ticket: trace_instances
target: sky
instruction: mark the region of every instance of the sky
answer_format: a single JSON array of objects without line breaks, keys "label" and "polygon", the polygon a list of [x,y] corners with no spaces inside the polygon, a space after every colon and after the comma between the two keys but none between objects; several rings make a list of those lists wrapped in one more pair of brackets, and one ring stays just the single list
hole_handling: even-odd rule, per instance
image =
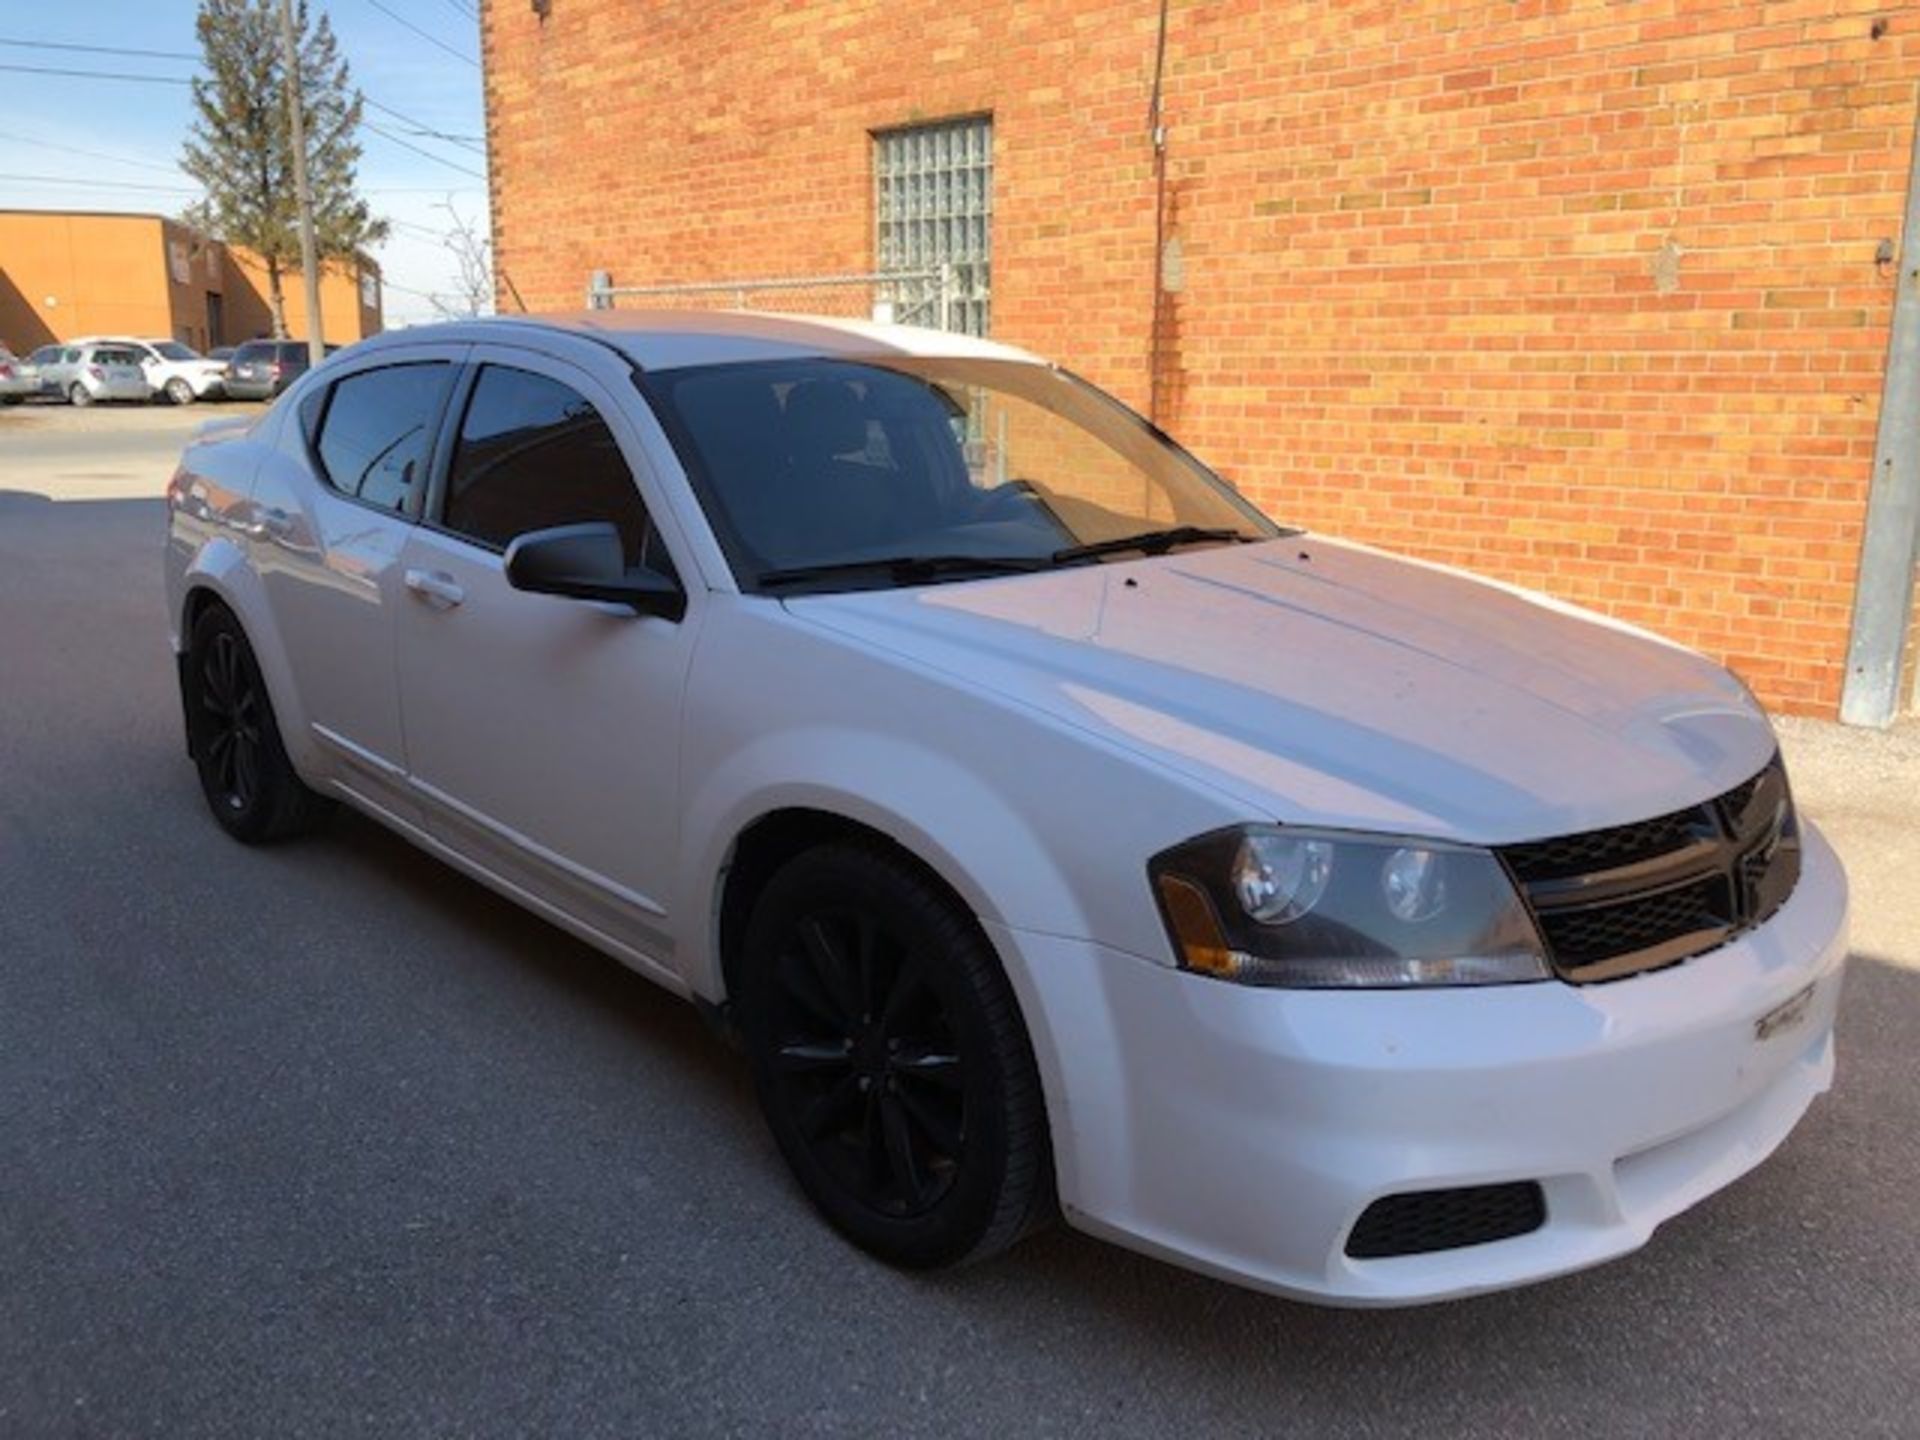
[{"label": "sky", "polygon": [[[0,207],[178,213],[199,193],[175,165],[193,113],[186,79],[197,71],[196,0],[97,0],[74,6],[46,4],[44,0],[0,0]],[[373,251],[383,270],[385,321],[391,327],[438,318],[431,296],[453,297],[458,272],[446,248],[450,205],[486,235],[487,211],[477,0],[308,0],[312,12],[329,14],[353,82],[369,100],[364,118],[385,134],[363,127],[359,184],[375,214],[392,222],[392,237]],[[129,81],[31,72],[48,69],[157,77]],[[101,48],[161,53],[136,55],[101,52]]]}]

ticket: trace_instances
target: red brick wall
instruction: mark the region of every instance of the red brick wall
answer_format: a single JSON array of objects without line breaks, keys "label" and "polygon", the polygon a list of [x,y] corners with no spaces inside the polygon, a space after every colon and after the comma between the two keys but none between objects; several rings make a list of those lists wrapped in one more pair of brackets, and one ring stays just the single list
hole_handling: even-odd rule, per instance
[{"label": "red brick wall", "polygon": [[1920,68],[1920,4],[1824,0],[1735,5],[1704,0],[1482,0],[1478,3],[1172,3],[1167,52],[1165,234],[1177,244],[1155,326],[1155,163],[1146,120],[1158,5],[1077,0],[713,0],[697,7],[555,0],[544,22],[522,3],[488,5],[485,41],[498,263],[532,308],[578,309],[592,269],[629,283],[858,270],[874,265],[870,130],[988,110],[995,122],[994,334],[1059,357],[1143,408],[1157,388],[1162,420],[1280,517],[1510,578],[1662,630],[1728,660],[1782,708],[1831,713],[1838,699],[1894,281],[1872,263],[1877,242],[1898,239]]}]

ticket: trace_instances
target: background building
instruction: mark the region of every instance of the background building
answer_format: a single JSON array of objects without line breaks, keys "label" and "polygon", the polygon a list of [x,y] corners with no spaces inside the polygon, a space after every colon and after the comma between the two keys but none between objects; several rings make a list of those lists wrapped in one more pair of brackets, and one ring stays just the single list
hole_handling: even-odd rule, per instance
[{"label": "background building", "polygon": [[[873,296],[859,288],[758,292],[729,282],[951,264],[950,320],[1065,360],[1171,428],[1279,517],[1515,580],[1649,626],[1728,660],[1776,705],[1827,714],[1841,702],[1895,294],[1920,65],[1920,5],[1834,0],[1729,5],[1719,0],[1433,0],[1391,5],[995,0],[718,0],[696,8],[553,0],[486,7],[484,45],[500,307],[579,308],[595,271],[619,285],[714,281],[705,303],[857,309]],[[1896,566],[1877,580],[1897,635],[1911,602]],[[883,296],[924,317],[919,297]]]},{"label": "background building", "polygon": [[[0,339],[22,355],[42,344],[88,334],[171,337],[203,350],[272,333],[265,264],[252,252],[213,241],[177,221],[156,215],[0,210]],[[330,264],[323,274],[321,305],[326,341],[344,345],[382,329],[381,277],[373,261],[363,255],[355,265]],[[283,281],[289,330],[296,339],[307,337],[304,292],[297,267]]]}]

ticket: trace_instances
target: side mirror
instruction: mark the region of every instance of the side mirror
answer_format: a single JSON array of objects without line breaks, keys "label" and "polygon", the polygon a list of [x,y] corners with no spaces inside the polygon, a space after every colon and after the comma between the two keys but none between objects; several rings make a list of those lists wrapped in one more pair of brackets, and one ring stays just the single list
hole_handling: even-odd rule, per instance
[{"label": "side mirror", "polygon": [[505,575],[510,586],[523,591],[628,605],[636,612],[678,621],[686,611],[685,593],[673,578],[652,570],[627,570],[619,531],[609,522],[589,522],[529,532],[514,538],[504,554]]}]

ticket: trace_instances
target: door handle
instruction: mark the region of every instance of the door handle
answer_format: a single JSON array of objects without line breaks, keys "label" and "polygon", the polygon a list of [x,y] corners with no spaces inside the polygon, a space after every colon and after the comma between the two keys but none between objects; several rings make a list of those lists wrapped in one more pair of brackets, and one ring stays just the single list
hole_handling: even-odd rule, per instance
[{"label": "door handle", "polygon": [[442,572],[408,568],[404,574],[404,584],[436,608],[451,608],[460,604],[464,598],[464,590],[452,577]]}]

